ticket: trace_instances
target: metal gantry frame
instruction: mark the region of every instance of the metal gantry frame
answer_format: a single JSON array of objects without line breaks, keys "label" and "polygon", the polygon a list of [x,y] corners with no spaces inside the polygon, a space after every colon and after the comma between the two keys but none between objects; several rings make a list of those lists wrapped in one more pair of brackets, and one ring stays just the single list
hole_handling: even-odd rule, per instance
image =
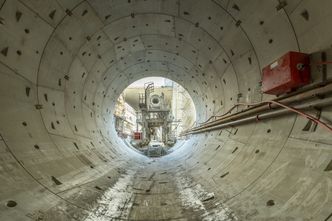
[{"label": "metal gantry frame", "polygon": [[[164,94],[159,95],[155,94],[151,95],[154,91],[154,82],[148,82],[144,84],[144,93],[140,93],[138,99],[139,97],[139,106],[140,110],[137,113],[137,124],[140,124],[142,127],[142,134],[143,142],[147,143],[151,140],[151,136],[154,132],[154,128],[158,127],[162,127],[162,142],[167,143],[170,139],[172,131],[172,127],[173,119],[170,108],[166,106]],[[159,100],[155,105],[151,100],[151,98]]]}]

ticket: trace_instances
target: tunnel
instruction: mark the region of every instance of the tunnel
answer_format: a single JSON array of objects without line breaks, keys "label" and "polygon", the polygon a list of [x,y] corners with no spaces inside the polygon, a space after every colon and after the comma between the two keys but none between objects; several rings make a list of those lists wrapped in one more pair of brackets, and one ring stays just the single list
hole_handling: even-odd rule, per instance
[{"label": "tunnel", "polygon": [[[332,110],[328,103],[329,93],[313,93],[305,101],[302,95],[309,91],[322,90],[330,86],[332,71],[329,60],[332,56],[332,2],[327,0],[73,0],[0,0],[0,220],[142,220],[185,220],[324,221],[332,221],[332,132],[325,129],[332,123]],[[182,142],[177,143],[172,153],[160,158],[149,158],[124,144],[115,134],[113,113],[116,99],[125,88],[135,81],[150,76],[166,77],[182,85],[192,97],[196,111],[196,130],[187,131]],[[279,96],[262,93],[262,69],[290,51],[309,54],[312,62],[310,83],[288,93]],[[256,115],[249,121],[229,121],[227,126],[214,123],[217,116],[246,112],[249,106],[236,106],[240,103],[261,104],[266,101],[290,98],[295,101],[284,113],[263,119]],[[307,109],[295,114],[294,107],[308,103]],[[274,111],[275,107],[269,103],[266,112]],[[204,123],[213,123],[214,127],[203,127]],[[326,104],[315,109],[317,102]],[[313,122],[309,115],[320,119]]]}]

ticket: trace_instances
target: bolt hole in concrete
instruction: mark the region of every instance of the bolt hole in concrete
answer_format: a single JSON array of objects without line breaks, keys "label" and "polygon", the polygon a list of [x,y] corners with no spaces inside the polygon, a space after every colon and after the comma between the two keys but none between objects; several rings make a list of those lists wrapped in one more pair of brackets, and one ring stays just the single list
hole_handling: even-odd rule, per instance
[{"label": "bolt hole in concrete", "polygon": [[275,204],[274,200],[268,200],[266,204],[268,207],[274,206]]},{"label": "bolt hole in concrete", "polygon": [[14,201],[13,200],[9,200],[6,204],[7,207],[13,207],[17,206],[17,203]]},{"label": "bolt hole in concrete", "polygon": [[155,77],[150,77],[141,79],[129,85],[119,96],[116,103],[114,113],[113,112],[115,129],[118,135],[124,142],[128,146],[137,150],[141,153],[149,157],[160,157],[168,154],[179,144],[184,141],[180,135],[183,131],[189,129],[194,123],[196,119],[196,113],[194,103],[187,90],[177,83],[167,78]]}]

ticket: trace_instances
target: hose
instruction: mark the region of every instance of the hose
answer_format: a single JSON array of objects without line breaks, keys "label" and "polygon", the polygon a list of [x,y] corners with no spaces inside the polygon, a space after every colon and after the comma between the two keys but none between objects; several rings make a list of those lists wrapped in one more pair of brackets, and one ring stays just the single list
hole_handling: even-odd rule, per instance
[{"label": "hose", "polygon": [[[327,130],[332,133],[332,127],[327,124],[323,122],[319,119],[300,110],[290,106],[277,101],[272,101],[265,101],[257,103],[237,103],[224,114],[212,116],[206,121],[199,124],[202,125],[208,122],[213,118],[223,117],[223,116],[227,115],[235,108],[239,106],[246,106],[250,107],[251,106],[255,106],[264,104],[268,104],[270,109],[271,109],[270,105],[273,104],[274,104],[281,107],[286,109],[299,115],[316,123],[316,124],[321,126]],[[259,115],[256,115],[257,120],[259,120]]]}]

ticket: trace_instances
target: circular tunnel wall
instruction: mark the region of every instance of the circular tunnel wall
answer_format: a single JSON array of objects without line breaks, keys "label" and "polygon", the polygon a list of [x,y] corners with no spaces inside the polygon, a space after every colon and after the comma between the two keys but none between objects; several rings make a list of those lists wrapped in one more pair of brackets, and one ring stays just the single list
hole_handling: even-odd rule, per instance
[{"label": "circular tunnel wall", "polygon": [[[0,217],[4,220],[76,220],[93,219],[88,213],[113,185],[125,194],[118,197],[122,209],[110,208],[108,218],[138,220],[199,220],[204,219],[231,220],[327,220],[331,218],[332,197],[331,192],[331,135],[319,127],[314,131],[302,131],[308,121],[294,115],[192,136],[171,154],[158,160],[151,160],[126,147],[116,135],[113,124],[113,109],[119,94],[132,82],[148,76],[162,76],[182,84],[194,100],[199,123],[214,115],[222,114],[239,102],[257,102],[275,97],[260,93],[261,69],[288,51],[314,53],[324,50],[329,58],[332,33],[329,28],[331,24],[331,2],[327,0],[316,3],[310,0],[280,1],[211,0],[207,1],[175,0],[82,1],[78,0],[37,1],[31,0],[0,0],[0,144],[1,158]],[[331,120],[331,108],[323,108],[321,116]],[[321,81],[321,74],[318,69],[312,76],[312,83]],[[192,192],[187,192],[188,182],[193,184]],[[197,192],[209,197],[196,199]],[[128,187],[121,189],[121,182],[126,182]],[[198,204],[187,203],[192,200],[199,200]],[[331,78],[331,72],[328,68],[326,77]]]}]

